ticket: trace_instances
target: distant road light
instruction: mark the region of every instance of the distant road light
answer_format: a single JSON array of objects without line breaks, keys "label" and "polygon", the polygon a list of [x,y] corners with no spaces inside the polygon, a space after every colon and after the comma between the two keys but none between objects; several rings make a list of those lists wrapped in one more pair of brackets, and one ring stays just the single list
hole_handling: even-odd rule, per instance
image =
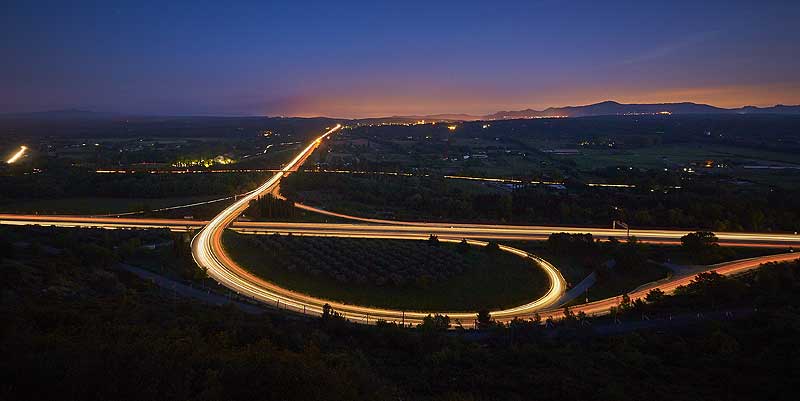
[{"label": "distant road light", "polygon": [[5,162],[8,164],[12,164],[19,160],[24,154],[26,152],[27,148],[27,147],[23,145],[23,146],[20,147],[19,151],[18,151]]},{"label": "distant road light", "polygon": [[452,131],[455,131],[457,129],[457,125],[451,125],[447,127],[449,128],[448,129]]}]

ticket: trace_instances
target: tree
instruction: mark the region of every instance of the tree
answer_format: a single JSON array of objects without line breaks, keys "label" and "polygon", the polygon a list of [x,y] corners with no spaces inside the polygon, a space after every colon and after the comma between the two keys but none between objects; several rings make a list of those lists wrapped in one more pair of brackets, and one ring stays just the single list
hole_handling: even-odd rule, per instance
[{"label": "tree", "polygon": [[442,331],[446,331],[450,326],[450,320],[449,316],[445,315],[435,314],[433,315],[429,314],[423,318],[423,322],[416,327],[419,329],[425,331],[435,332]]},{"label": "tree", "polygon": [[485,309],[481,309],[477,314],[476,319],[477,325],[479,329],[485,329],[491,327],[494,323],[494,322],[489,311]]},{"label": "tree", "polygon": [[550,234],[547,241],[547,245],[550,251],[558,255],[578,255],[582,256],[590,254],[594,248],[595,244],[593,236],[590,234],[575,234],[565,233],[554,233]]},{"label": "tree", "polygon": [[630,236],[625,243],[618,246],[614,251],[614,256],[618,266],[624,270],[630,270],[638,268],[647,262],[644,253],[644,245],[641,244],[635,236]]},{"label": "tree", "polygon": [[705,264],[714,263],[726,257],[725,252],[721,250],[718,244],[718,239],[714,233],[706,231],[699,231],[694,233],[689,233],[681,238],[682,247],[689,253],[696,262]]},{"label": "tree", "polygon": [[334,320],[343,321],[344,317],[339,313],[334,310],[327,302],[323,307],[323,312],[321,317],[323,322],[334,321]]},{"label": "tree", "polygon": [[720,274],[714,271],[700,273],[680,292],[682,293],[696,296],[709,303],[713,306],[720,301],[726,302],[738,299],[744,294],[745,288],[742,282]]},{"label": "tree", "polygon": [[659,288],[654,288],[648,292],[645,298],[645,300],[649,303],[658,303],[663,301],[665,297],[665,293]]},{"label": "tree", "polygon": [[577,317],[575,316],[574,312],[569,309],[566,305],[563,309],[563,313],[564,317],[563,316],[562,322],[568,325],[570,325],[576,322],[577,321]]},{"label": "tree", "polygon": [[432,233],[429,237],[428,241],[428,245],[432,246],[437,247],[441,244],[440,243],[437,236],[433,234]]},{"label": "tree", "polygon": [[687,234],[681,238],[682,247],[689,252],[694,254],[707,252],[710,249],[718,245],[718,239],[713,232],[703,231],[699,231]]},{"label": "tree", "polygon": [[631,300],[628,294],[623,294],[621,300],[619,304],[619,308],[622,312],[623,311],[630,309],[632,306]]}]

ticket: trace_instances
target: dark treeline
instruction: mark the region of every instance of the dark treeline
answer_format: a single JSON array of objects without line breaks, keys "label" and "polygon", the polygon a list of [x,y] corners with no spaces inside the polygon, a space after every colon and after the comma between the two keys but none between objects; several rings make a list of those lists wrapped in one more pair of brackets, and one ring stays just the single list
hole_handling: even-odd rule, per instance
[{"label": "dark treeline", "polygon": [[[611,237],[608,241],[601,241],[590,234],[554,233],[550,235],[543,248],[533,250],[547,259],[553,258],[571,285],[578,279],[582,279],[590,272],[596,273],[597,284],[592,289],[592,300],[600,299],[629,291],[643,284],[667,277],[669,270],[661,264],[674,258],[700,265],[707,265],[749,257],[758,256],[761,252],[719,246],[716,234],[709,232],[694,232],[683,236],[681,247],[671,247],[667,248],[642,243],[634,236],[620,240]],[[575,278],[575,273],[568,270],[570,264],[582,268],[583,275]]]},{"label": "dark treeline", "polygon": [[552,254],[562,256],[569,256],[581,259],[587,264],[597,268],[604,260],[613,260],[615,270],[630,271],[639,268],[646,262],[647,256],[646,251],[648,246],[638,242],[636,238],[632,237],[623,242],[613,238],[609,241],[601,242],[589,234],[554,233],[549,236],[546,244],[548,249]]},{"label": "dark treeline", "polygon": [[[292,174],[282,186],[288,195],[297,196],[299,192],[319,190],[328,192],[341,201],[328,205],[333,210],[336,206],[349,208],[356,215],[390,213],[398,219],[424,219],[429,218],[459,221],[481,220],[514,223],[591,225],[608,226],[614,220],[622,220],[636,227],[673,227],[703,229],[719,231],[796,231],[800,226],[800,193],[796,190],[773,189],[769,190],[738,188],[734,185],[700,179],[682,182],[672,177],[655,175],[651,178],[631,181],[639,188],[629,189],[587,187],[579,182],[567,183],[567,189],[558,190],[544,186],[522,186],[509,191],[466,191],[457,183],[439,177],[352,176],[339,174]],[[668,186],[682,183],[682,188],[673,190]]]},{"label": "dark treeline", "polygon": [[255,199],[250,202],[244,214],[249,218],[257,220],[267,220],[293,218],[299,215],[298,211],[294,206],[294,202],[277,198],[271,194],[266,194]]},{"label": "dark treeline", "polygon": [[[583,140],[612,139],[622,147],[635,147],[674,143],[699,142],[748,146],[787,151],[787,146],[791,149],[800,149],[800,141],[796,129],[800,117],[793,115],[744,115],[697,114],[689,115],[655,116],[649,115],[627,116],[604,116],[550,119],[523,119],[467,122],[461,123],[455,133],[458,138],[472,138],[476,137],[492,140],[538,139],[574,141]],[[453,134],[446,130],[447,124],[413,125],[362,126],[354,129],[354,134],[368,137],[400,139],[429,136],[440,138]]]},{"label": "dark treeline", "polygon": [[[435,316],[417,330],[402,329],[389,323],[367,328],[342,321],[330,310],[326,318],[297,319],[285,314],[246,315],[231,307],[212,307],[176,298],[169,292],[99,263],[87,265],[78,257],[52,253],[57,244],[47,232],[25,232],[28,244],[39,243],[38,249],[13,243],[20,231],[0,232],[0,286],[2,290],[0,344],[0,398],[5,399],[157,399],[414,400],[577,399],[586,400],[795,399],[800,331],[800,267],[795,263],[766,267],[737,279],[704,274],[673,296],[652,295],[649,303],[632,303],[619,309],[620,324],[641,320],[641,311],[655,318],[659,313],[696,312],[758,306],[758,312],[747,318],[696,323],[691,326],[607,336],[593,335],[593,328],[604,324],[602,318],[589,325],[578,324],[585,317],[568,314],[548,329],[532,320],[517,320],[507,327],[493,324],[489,314],[482,315],[483,332],[445,333],[450,319]],[[96,245],[113,253],[114,244],[126,239],[113,235],[106,241],[99,239]],[[97,239],[95,231],[74,231],[71,241],[86,241],[85,232]]]},{"label": "dark treeline", "polygon": [[168,197],[179,197],[203,195],[226,195],[246,192],[262,182],[265,175],[261,173],[171,174],[150,174],[146,173],[126,174],[98,174],[87,170],[66,168],[50,170],[37,174],[6,176],[0,176],[0,187],[4,189],[0,195],[0,200],[7,199],[82,197],[151,198]]},{"label": "dark treeline", "polygon": [[648,188],[627,190],[580,187],[563,191],[554,191],[544,188],[530,187],[518,190],[509,195],[511,202],[509,213],[519,220],[542,223],[608,225],[613,220],[622,220],[637,227],[672,227],[706,229],[721,231],[796,231],[800,226],[800,213],[796,206],[800,200],[800,192],[787,190],[755,191],[737,190],[723,184],[705,185],[690,185],[682,189],[651,192]]},{"label": "dark treeline", "polygon": [[484,130],[482,122],[464,124],[456,134],[463,137],[501,138],[514,139],[543,138],[548,140],[559,139],[571,141],[607,138],[612,138],[623,147],[635,147],[659,144],[697,142],[747,146],[784,151],[800,149],[800,138],[797,133],[796,127],[800,117],[792,115],[729,115],[700,114],[696,115],[648,116],[607,116],[555,119],[511,120],[492,121],[489,127]]},{"label": "dark treeline", "polygon": [[630,307],[641,309],[637,311],[658,313],[668,311],[678,311],[690,308],[706,308],[710,310],[724,308],[753,306],[758,307],[770,307],[797,306],[800,287],[800,262],[796,261],[788,263],[771,263],[736,277],[724,276],[713,271],[697,275],[689,285],[680,287],[671,296],[658,291],[650,291],[645,303],[635,303]]}]

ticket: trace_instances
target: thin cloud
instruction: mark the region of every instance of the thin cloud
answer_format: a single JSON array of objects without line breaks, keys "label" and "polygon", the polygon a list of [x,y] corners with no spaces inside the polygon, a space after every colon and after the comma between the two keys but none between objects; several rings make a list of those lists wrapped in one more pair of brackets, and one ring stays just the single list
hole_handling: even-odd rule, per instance
[{"label": "thin cloud", "polygon": [[664,58],[681,50],[692,47],[709,40],[718,35],[722,31],[718,30],[696,33],[676,42],[668,43],[657,47],[635,56],[621,61],[616,65],[628,65],[646,62]]}]

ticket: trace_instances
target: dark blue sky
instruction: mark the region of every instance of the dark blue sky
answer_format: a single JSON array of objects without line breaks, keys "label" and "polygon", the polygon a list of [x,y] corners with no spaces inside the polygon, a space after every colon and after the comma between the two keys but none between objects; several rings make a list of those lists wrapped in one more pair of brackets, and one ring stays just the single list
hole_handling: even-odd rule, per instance
[{"label": "dark blue sky", "polygon": [[450,112],[486,113],[498,110],[581,104],[610,99],[627,102],[696,101],[723,106],[800,104],[800,1],[686,1],[642,2],[520,1],[400,2],[396,5],[375,5],[373,1],[306,2],[302,1],[207,2],[201,1],[10,1],[0,6],[0,112],[77,108],[104,111],[168,114],[241,114],[358,116]]}]

